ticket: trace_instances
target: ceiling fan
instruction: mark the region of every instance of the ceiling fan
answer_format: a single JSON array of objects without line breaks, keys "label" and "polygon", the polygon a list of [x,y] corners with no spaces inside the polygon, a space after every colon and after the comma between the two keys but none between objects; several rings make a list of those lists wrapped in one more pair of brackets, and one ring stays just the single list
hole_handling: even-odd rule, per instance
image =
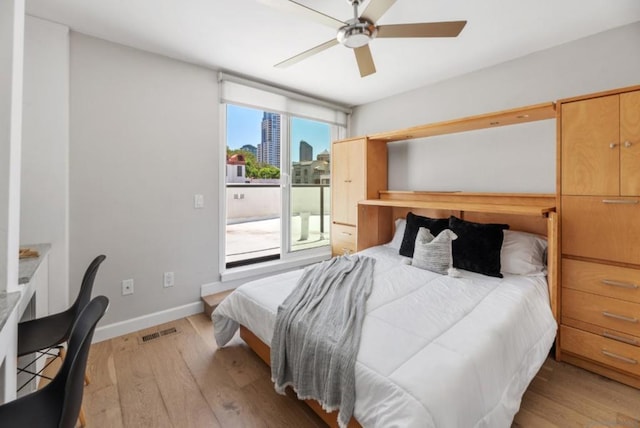
[{"label": "ceiling fan", "polygon": [[352,5],[354,17],[344,22],[291,0],[258,0],[268,5],[329,26],[337,30],[337,36],[333,39],[300,53],[275,65],[275,67],[288,67],[338,44],[339,43],[354,50],[355,55],[361,77],[367,76],[376,72],[369,44],[375,38],[415,38],[438,37],[457,37],[468,21],[457,21],[383,25],[375,24],[397,0],[371,0],[362,14],[358,15],[358,8],[365,0],[346,0]]}]

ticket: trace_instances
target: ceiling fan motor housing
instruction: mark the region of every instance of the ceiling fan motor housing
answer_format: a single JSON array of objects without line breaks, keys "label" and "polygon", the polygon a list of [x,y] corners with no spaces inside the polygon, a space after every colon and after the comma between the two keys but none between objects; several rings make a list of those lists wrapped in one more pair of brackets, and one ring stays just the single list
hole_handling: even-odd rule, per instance
[{"label": "ceiling fan motor housing", "polygon": [[347,24],[339,29],[336,37],[339,42],[343,45],[350,48],[358,48],[366,45],[377,36],[377,27],[371,22],[362,18],[347,20]]}]

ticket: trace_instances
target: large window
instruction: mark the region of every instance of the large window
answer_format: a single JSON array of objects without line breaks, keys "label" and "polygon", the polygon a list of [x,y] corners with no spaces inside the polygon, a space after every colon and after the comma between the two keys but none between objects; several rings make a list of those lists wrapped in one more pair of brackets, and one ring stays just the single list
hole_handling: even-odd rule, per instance
[{"label": "large window", "polygon": [[340,112],[238,83],[222,80],[226,154],[224,158],[225,183],[224,214],[224,262],[227,268],[303,254],[329,246],[331,141],[345,137],[346,114]]}]

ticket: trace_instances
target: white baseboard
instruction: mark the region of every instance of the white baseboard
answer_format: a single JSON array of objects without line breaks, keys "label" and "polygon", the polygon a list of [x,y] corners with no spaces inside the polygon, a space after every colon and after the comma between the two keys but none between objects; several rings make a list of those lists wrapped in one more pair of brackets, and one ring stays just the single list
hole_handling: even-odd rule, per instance
[{"label": "white baseboard", "polygon": [[93,343],[99,342],[160,324],[172,321],[192,315],[202,313],[204,309],[202,301],[196,302],[142,316],[123,321],[110,324],[96,328],[93,339]]}]

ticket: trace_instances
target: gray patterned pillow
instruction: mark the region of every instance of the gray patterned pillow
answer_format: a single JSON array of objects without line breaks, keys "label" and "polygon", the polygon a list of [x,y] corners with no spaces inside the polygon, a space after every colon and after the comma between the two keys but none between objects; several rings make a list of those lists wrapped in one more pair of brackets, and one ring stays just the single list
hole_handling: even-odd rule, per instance
[{"label": "gray patterned pillow", "polygon": [[446,275],[453,262],[451,249],[452,245],[452,241],[456,239],[457,235],[449,229],[442,230],[435,238],[427,228],[421,227],[416,238],[414,254],[411,265],[441,274]]}]

